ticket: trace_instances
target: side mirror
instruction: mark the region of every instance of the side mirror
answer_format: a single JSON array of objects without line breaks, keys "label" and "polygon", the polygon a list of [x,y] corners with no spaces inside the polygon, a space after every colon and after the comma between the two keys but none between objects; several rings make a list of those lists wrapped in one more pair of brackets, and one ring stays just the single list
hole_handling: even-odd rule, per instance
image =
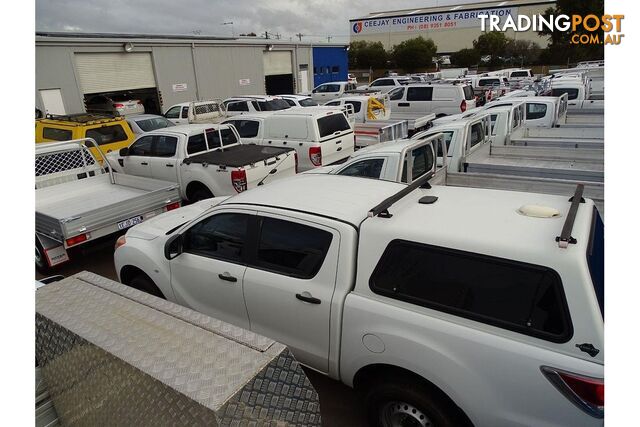
[{"label": "side mirror", "polygon": [[129,148],[127,147],[125,147],[119,150],[119,154],[121,157],[125,157],[128,156],[129,152]]},{"label": "side mirror", "polygon": [[177,234],[168,239],[165,244],[164,249],[164,254],[166,259],[170,260],[175,258],[181,254],[183,249],[183,237],[181,234]]}]

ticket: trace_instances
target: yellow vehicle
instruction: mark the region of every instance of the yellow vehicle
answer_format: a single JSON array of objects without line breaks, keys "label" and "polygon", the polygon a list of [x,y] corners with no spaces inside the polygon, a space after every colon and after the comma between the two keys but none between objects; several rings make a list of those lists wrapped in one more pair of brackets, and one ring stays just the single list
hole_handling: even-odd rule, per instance
[{"label": "yellow vehicle", "polygon": [[[122,148],[127,147],[132,143],[135,137],[129,125],[123,117],[103,114],[84,113],[59,116],[53,116],[49,115],[45,118],[36,120],[36,143],[55,141],[64,141],[89,137],[96,141],[104,153],[112,151],[118,151]],[[90,148],[94,156],[102,162],[102,158],[97,152],[97,148]]]}]

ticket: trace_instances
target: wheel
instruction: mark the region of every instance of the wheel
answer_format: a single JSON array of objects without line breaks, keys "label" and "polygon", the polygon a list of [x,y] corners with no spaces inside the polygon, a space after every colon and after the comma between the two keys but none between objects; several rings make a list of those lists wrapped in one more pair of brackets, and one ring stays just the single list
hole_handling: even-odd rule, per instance
[{"label": "wheel", "polygon": [[211,198],[214,196],[213,195],[208,189],[204,188],[200,188],[193,192],[192,197],[188,198],[190,203],[195,203],[202,200]]},{"label": "wheel", "polygon": [[130,286],[136,289],[150,294],[163,299],[166,299],[162,293],[155,284],[150,278],[143,274],[139,274],[132,278],[128,284]]},{"label": "wheel", "polygon": [[42,274],[47,274],[51,271],[51,267],[48,264],[44,250],[38,239],[36,237],[35,250],[35,262],[36,270]]},{"label": "wheel", "polygon": [[450,427],[462,425],[451,403],[447,401],[437,393],[426,387],[417,380],[395,379],[386,377],[370,389],[365,396],[365,403],[370,426],[385,427]]}]

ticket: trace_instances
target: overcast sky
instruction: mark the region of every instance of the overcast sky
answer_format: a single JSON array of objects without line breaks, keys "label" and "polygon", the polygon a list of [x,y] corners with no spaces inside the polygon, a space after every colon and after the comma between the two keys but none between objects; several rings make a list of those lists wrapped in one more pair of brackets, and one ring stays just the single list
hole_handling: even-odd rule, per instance
[{"label": "overcast sky", "polygon": [[[424,8],[437,5],[455,5],[473,2],[468,0],[427,0],[423,1],[407,0],[215,0],[36,0],[36,31],[101,32],[172,34],[194,34],[232,36],[232,31],[236,34],[254,32],[262,35],[266,31],[272,34],[280,34],[283,40],[295,38],[297,33],[303,33],[303,41],[318,42],[332,36],[331,42],[347,42],[349,38],[349,20],[375,12],[391,10]],[[233,25],[223,25],[224,22],[233,22]]]}]

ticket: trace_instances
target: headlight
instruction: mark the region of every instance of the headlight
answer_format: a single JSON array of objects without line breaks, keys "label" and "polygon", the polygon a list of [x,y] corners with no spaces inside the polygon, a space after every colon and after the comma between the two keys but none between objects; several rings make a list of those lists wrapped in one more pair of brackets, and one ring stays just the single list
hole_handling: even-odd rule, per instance
[{"label": "headlight", "polygon": [[126,244],[126,237],[125,235],[121,235],[116,241],[114,251],[125,244]]}]

